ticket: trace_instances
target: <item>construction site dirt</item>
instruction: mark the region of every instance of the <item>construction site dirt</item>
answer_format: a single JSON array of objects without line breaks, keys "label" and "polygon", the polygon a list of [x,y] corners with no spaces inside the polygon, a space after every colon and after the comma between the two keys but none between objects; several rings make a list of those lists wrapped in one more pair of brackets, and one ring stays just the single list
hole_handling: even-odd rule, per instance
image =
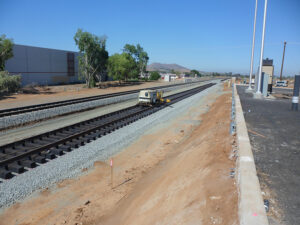
[{"label": "construction site dirt", "polygon": [[[53,188],[46,189],[22,202],[15,204],[1,213],[0,218],[0,224],[20,224],[24,225],[51,224],[80,224],[84,225],[103,224],[221,224],[238,224],[238,192],[235,178],[230,176],[230,172],[235,166],[235,159],[231,157],[232,151],[233,137],[229,134],[231,102],[231,90],[229,89],[219,94],[212,94],[206,97],[202,105],[207,106],[207,110],[197,104],[167,126],[161,127],[144,135],[113,158],[113,177],[111,177],[110,161],[103,162],[99,161],[83,175],[75,179],[62,181]],[[110,185],[113,178],[113,187]]]}]

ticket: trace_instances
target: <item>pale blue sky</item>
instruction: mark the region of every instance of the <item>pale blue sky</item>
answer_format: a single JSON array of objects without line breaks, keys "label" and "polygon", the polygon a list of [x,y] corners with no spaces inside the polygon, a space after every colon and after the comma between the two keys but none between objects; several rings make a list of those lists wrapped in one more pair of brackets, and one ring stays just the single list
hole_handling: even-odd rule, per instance
[{"label": "pale blue sky", "polygon": [[[192,69],[194,68],[205,71],[250,73],[250,60],[255,0],[187,0],[183,1],[175,0],[104,0],[93,1],[89,0],[83,1],[76,0],[68,1],[54,0],[50,1],[32,0],[0,0],[0,34],[4,34],[13,39],[15,43],[20,44],[51,48],[77,51],[73,38],[77,29],[81,28],[97,35],[104,35],[108,36],[107,47],[110,55],[120,51],[126,43],[141,44],[150,56],[150,62],[177,63]],[[287,43],[284,75],[291,75],[300,74],[300,0],[269,0],[268,8],[264,58],[273,58],[276,76],[280,71],[283,43],[286,39]],[[259,0],[255,57],[255,71],[257,70],[261,40],[264,0]]]}]

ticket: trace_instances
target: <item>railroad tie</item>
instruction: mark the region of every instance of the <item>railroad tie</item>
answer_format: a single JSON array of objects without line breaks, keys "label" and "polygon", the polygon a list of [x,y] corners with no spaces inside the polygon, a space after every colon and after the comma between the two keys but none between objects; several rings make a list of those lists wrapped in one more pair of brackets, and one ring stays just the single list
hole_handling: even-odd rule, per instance
[{"label": "railroad tie", "polygon": [[15,162],[14,163],[8,164],[6,167],[8,171],[14,172],[19,174],[24,172],[25,171],[23,166],[20,165]]},{"label": "railroad tie", "polygon": [[27,159],[23,159],[25,160],[20,160],[19,163],[21,165],[28,168],[33,168],[37,166],[37,165],[34,161]]},{"label": "railroad tie", "polygon": [[3,167],[0,167],[0,178],[5,179],[11,179],[14,175],[9,171]]}]

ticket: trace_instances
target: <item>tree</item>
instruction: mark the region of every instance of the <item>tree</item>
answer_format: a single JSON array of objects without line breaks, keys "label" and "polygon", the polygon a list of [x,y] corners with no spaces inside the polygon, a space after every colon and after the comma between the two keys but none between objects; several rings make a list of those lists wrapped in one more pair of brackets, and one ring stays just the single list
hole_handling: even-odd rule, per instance
[{"label": "tree", "polygon": [[13,41],[11,39],[7,39],[5,35],[1,35],[0,38],[0,71],[4,71],[5,67],[5,61],[12,57],[13,57]]},{"label": "tree", "polygon": [[212,76],[220,76],[222,74],[215,72],[214,73],[213,71]]},{"label": "tree", "polygon": [[151,72],[150,73],[150,80],[157,80],[161,77],[159,73],[157,71],[153,71]]},{"label": "tree", "polygon": [[137,46],[126,44],[123,49],[123,52],[130,54],[132,56],[136,63],[136,67],[137,71],[140,76],[144,76],[149,58],[148,55],[140,45],[141,44],[137,44]]},{"label": "tree", "polygon": [[127,81],[129,77],[130,78],[135,78],[136,73],[134,71],[136,67],[136,63],[134,59],[129,54],[124,52],[125,53],[119,54],[117,53],[109,57],[108,62],[108,75],[114,79],[115,80],[119,80],[119,81],[123,80]]},{"label": "tree", "polygon": [[200,77],[201,77],[201,75],[199,71],[194,69],[190,71],[192,72],[191,73],[194,77],[196,75]]},{"label": "tree", "polygon": [[80,74],[86,79],[86,83],[89,88],[94,86],[96,80],[101,81],[103,76],[106,72],[107,69],[108,53],[106,50],[106,37],[103,36],[101,37],[94,35],[88,32],[84,32],[79,28],[74,37],[75,42],[78,47],[80,52],[79,56],[79,68]]}]

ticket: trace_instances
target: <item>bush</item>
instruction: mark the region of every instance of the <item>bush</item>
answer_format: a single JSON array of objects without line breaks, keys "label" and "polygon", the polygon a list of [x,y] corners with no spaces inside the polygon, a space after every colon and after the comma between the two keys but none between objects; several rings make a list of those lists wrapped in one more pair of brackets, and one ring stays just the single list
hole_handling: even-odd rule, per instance
[{"label": "bush", "polygon": [[147,77],[140,78],[141,81],[146,81],[147,83],[148,79]]},{"label": "bush", "polygon": [[160,74],[158,72],[154,71],[155,72],[151,72],[150,75],[150,80],[158,80],[160,78]]},{"label": "bush", "polygon": [[129,81],[127,82],[139,82],[139,79],[137,78],[132,78],[127,80]]},{"label": "bush", "polygon": [[10,74],[6,71],[0,71],[0,91],[2,92],[6,92],[10,93],[17,92],[21,87],[21,76],[19,75],[8,75]]}]

